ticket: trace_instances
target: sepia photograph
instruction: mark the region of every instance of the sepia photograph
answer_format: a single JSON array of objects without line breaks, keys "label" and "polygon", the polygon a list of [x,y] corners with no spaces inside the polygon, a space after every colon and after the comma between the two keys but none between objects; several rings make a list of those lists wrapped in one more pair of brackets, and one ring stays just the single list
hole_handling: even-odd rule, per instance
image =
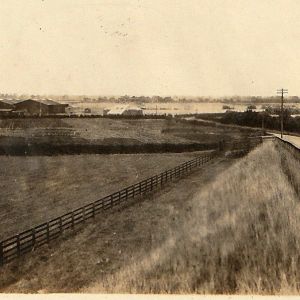
[{"label": "sepia photograph", "polygon": [[0,0],[0,296],[72,294],[89,297],[96,296],[180,295],[188,297],[209,295],[284,296],[300,296],[300,1],[292,0]]}]

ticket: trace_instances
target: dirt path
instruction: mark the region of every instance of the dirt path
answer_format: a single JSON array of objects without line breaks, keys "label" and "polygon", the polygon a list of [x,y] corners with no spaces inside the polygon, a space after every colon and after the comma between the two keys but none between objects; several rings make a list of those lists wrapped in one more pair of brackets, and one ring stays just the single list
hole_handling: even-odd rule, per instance
[{"label": "dirt path", "polygon": [[68,233],[62,238],[44,248],[38,249],[35,253],[27,255],[16,262],[3,267],[0,271],[0,292],[75,292],[89,286],[107,275],[112,274],[125,267],[130,260],[137,259],[141,253],[145,254],[154,247],[168,238],[168,229],[171,225],[174,228],[182,225],[185,220],[185,213],[191,209],[190,203],[194,195],[207,183],[213,181],[216,176],[227,169],[235,161],[227,159],[218,159],[187,177],[171,184],[164,189],[123,210],[116,211],[98,216],[93,223],[89,223],[86,227],[79,230],[75,233]]}]

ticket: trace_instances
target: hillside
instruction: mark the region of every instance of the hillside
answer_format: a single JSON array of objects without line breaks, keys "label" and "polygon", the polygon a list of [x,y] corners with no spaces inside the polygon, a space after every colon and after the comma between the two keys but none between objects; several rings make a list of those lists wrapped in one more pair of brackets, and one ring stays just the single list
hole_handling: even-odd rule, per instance
[{"label": "hillside", "polygon": [[[170,223],[168,239],[140,257],[115,274],[93,284],[83,291],[96,292],[191,293],[254,293],[258,294],[299,293],[300,265],[300,209],[296,192],[300,190],[300,177],[298,172],[300,165],[287,151],[276,145],[267,143],[257,149],[218,176],[215,181],[207,185],[200,191],[194,195],[189,213],[185,215],[184,226],[173,228]],[[290,175],[290,182],[286,174]]]}]

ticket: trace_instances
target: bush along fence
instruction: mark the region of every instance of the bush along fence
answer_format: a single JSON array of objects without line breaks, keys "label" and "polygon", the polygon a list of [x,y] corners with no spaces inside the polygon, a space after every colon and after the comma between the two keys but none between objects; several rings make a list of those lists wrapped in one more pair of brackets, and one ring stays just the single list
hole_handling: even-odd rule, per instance
[{"label": "bush along fence", "polygon": [[160,187],[173,180],[189,173],[196,168],[205,164],[217,156],[220,151],[216,150],[207,154],[199,156],[176,167],[159,174],[146,179],[128,187],[72,211],[42,224],[1,241],[0,244],[0,265],[10,262],[27,253],[59,237],[66,230],[71,229],[89,219],[93,218],[102,211],[112,208],[138,196],[145,195]]}]

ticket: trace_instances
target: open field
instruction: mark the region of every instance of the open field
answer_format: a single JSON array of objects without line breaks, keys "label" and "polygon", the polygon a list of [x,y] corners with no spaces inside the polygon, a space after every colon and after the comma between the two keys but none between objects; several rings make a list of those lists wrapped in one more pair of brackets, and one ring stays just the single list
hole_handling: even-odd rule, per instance
[{"label": "open field", "polygon": [[46,156],[24,157],[0,156],[0,187],[1,191],[0,212],[1,223],[0,228],[0,239],[27,229],[34,225],[37,225],[83,205],[92,202],[120,189],[189,160],[200,154],[199,152],[177,154],[111,155],[80,155],[44,157]]},{"label": "open field", "polygon": [[5,266],[1,271],[1,290],[9,292],[24,291],[42,291],[46,292],[63,291],[104,292],[171,293],[256,293],[263,294],[298,293],[300,289],[300,210],[297,192],[300,183],[298,173],[300,163],[285,150],[271,142],[267,142],[244,158],[237,161],[226,159],[213,162],[190,176],[149,197],[140,203],[97,219],[85,228],[67,236],[59,242],[58,247],[43,247],[37,256],[20,258],[20,262]]},{"label": "open field", "polygon": [[0,120],[0,135],[18,138],[21,138],[39,143],[43,142],[56,143],[71,143],[113,145],[120,144],[125,145],[155,143],[189,143],[193,142],[202,143],[215,143],[222,139],[240,138],[251,134],[251,130],[242,130],[238,128],[232,128],[209,126],[203,126],[195,124],[178,122],[176,119],[138,119],[134,120],[124,119],[92,118],[65,118],[61,119],[55,118],[37,118],[33,119],[27,118],[25,119],[6,119]]}]

